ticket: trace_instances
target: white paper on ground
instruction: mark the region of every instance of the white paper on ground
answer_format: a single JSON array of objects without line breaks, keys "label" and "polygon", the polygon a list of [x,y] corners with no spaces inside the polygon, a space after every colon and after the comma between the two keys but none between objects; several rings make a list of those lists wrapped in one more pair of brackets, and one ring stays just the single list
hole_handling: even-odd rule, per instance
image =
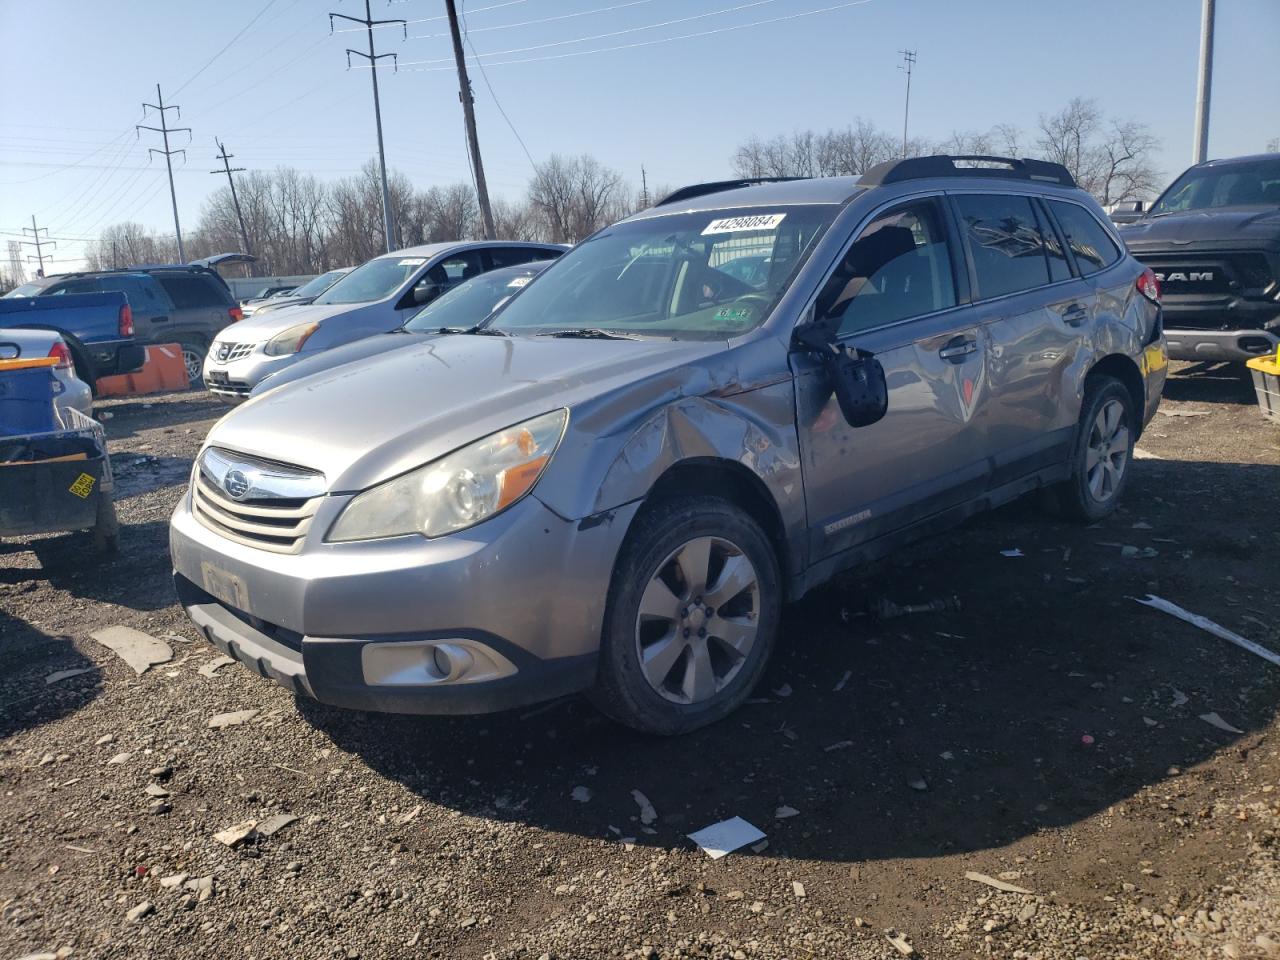
[{"label": "white paper on ground", "polygon": [[734,817],[706,827],[687,836],[706,852],[711,859],[716,860],[739,848],[762,840],[767,834],[740,817]]},{"label": "white paper on ground", "polygon": [[1173,603],[1157,596],[1149,594],[1145,600],[1134,598],[1139,603],[1166,613],[1236,645],[1280,667],[1280,655],[1253,642],[1201,615],[1192,613]]}]

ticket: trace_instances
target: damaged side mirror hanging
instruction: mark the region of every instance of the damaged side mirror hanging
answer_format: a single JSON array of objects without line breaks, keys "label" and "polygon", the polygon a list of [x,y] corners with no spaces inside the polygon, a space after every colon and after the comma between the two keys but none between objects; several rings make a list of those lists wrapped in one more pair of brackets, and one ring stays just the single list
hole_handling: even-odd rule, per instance
[{"label": "damaged side mirror hanging", "polygon": [[819,358],[828,376],[842,414],[849,425],[856,428],[874,424],[885,416],[889,404],[886,378],[882,364],[872,353],[840,343],[830,322],[810,320],[797,327],[793,335],[793,341],[796,347],[807,351]]}]

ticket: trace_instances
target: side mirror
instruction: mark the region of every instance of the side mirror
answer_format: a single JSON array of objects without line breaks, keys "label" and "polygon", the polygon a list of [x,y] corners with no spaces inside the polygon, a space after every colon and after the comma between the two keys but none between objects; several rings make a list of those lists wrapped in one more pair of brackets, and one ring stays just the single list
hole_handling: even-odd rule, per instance
[{"label": "side mirror", "polygon": [[430,281],[424,281],[415,286],[412,291],[412,298],[415,305],[423,305],[435,299],[441,291],[439,285]]},{"label": "side mirror", "polygon": [[830,323],[808,322],[797,328],[793,336],[793,343],[797,348],[806,350],[820,359],[828,376],[842,414],[849,425],[856,428],[874,424],[886,415],[888,404],[887,380],[882,365],[871,352],[851,348],[838,342]]}]

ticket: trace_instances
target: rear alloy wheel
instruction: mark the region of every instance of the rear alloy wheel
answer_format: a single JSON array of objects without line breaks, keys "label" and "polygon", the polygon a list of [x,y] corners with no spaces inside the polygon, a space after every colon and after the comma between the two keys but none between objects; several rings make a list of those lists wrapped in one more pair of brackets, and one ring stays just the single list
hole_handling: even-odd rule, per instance
[{"label": "rear alloy wheel", "polygon": [[1066,512],[1077,519],[1091,522],[1102,518],[1115,511],[1127,481],[1136,438],[1136,423],[1131,395],[1123,383],[1108,377],[1100,377],[1087,383],[1075,445],[1070,463],[1071,477],[1059,487],[1059,503]]},{"label": "rear alloy wheel", "polygon": [[196,341],[181,341],[182,357],[187,376],[191,387],[197,389],[203,388],[203,367],[207,352],[206,346]]},{"label": "rear alloy wheel", "polygon": [[760,678],[773,643],[781,606],[779,574],[771,545],[756,521],[732,504],[710,497],[659,505],[639,518],[619,559],[609,599],[596,702],[607,713],[624,724],[646,732],[669,734],[686,732],[722,718],[742,702]]}]

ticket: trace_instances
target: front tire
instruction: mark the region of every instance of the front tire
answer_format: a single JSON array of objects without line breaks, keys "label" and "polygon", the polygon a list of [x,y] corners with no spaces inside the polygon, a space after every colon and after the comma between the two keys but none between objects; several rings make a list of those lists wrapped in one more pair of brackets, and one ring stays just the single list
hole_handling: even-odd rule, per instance
[{"label": "front tire", "polygon": [[661,503],[640,515],[615,565],[606,610],[598,679],[591,695],[598,708],[619,722],[642,732],[670,735],[685,733],[724,718],[744,701],[761,678],[774,645],[782,604],[779,566],[768,537],[752,517],[728,501],[706,496]]},{"label": "front tire", "polygon": [[1129,390],[1119,381],[1108,376],[1087,381],[1079,426],[1069,465],[1071,475],[1058,489],[1060,507],[1069,517],[1085,522],[1093,522],[1110,515],[1117,508],[1127,482],[1137,434],[1137,420]]}]

